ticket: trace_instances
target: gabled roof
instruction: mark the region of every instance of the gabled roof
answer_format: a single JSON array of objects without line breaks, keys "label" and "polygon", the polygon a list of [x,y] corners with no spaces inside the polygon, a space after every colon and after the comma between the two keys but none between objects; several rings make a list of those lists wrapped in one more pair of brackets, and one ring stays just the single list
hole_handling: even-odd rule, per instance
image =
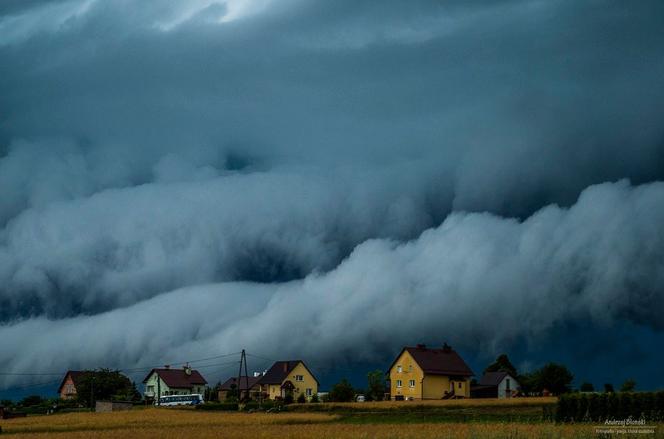
[{"label": "gabled roof", "polygon": [[[255,386],[262,377],[263,376],[253,377],[246,377],[247,380],[245,380],[245,375],[240,378],[240,390],[247,390],[247,381],[248,383],[248,388],[251,389]],[[220,390],[225,391],[231,390],[233,385],[237,390],[237,377],[232,377],[227,380],[220,386]]]},{"label": "gabled roof", "polygon": [[70,370],[66,372],[66,373],[58,388],[57,393],[60,393],[66,381],[68,376],[71,376],[72,380],[74,384],[74,388],[78,386],[79,380],[85,373],[85,371],[76,371]]},{"label": "gabled roof", "polygon": [[404,352],[407,351],[425,374],[460,376],[471,376],[475,375],[459,354],[450,347],[445,345],[441,348],[432,349],[424,347],[426,345],[418,345],[415,347],[404,347],[392,364],[389,369],[390,371]]},{"label": "gabled roof", "polygon": [[301,363],[314,379],[318,383],[317,379],[302,360],[290,360],[288,361],[276,361],[268,371],[262,376],[258,382],[258,384],[264,385],[271,384],[281,384],[287,378],[290,373],[297,365]]},{"label": "gabled roof", "polygon": [[503,379],[507,376],[514,378],[511,374],[505,371],[498,371],[494,372],[488,372],[484,374],[478,383],[478,385],[483,386],[498,386]]},{"label": "gabled roof", "polygon": [[199,372],[192,369],[191,374],[187,374],[184,369],[162,368],[155,368],[150,371],[143,381],[145,384],[152,374],[155,373],[165,382],[167,386],[174,388],[190,388],[196,385],[204,385],[208,383]]}]

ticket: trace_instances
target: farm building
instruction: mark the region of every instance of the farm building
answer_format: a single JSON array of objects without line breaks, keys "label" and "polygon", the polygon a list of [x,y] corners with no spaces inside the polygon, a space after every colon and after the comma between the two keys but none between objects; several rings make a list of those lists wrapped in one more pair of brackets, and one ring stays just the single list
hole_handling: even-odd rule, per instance
[{"label": "farm building", "polygon": [[227,399],[229,391],[237,391],[239,389],[244,396],[248,388],[251,399],[257,399],[260,394],[260,386],[258,382],[262,376],[261,374],[250,377],[244,376],[240,377],[240,386],[238,386],[237,377],[232,377],[228,379],[223,383],[221,385],[219,389],[218,396],[219,401],[224,401]]},{"label": "farm building", "polygon": [[466,363],[456,351],[446,344],[441,348],[427,348],[423,343],[413,347],[404,347],[390,367],[388,372],[390,383],[390,398],[396,400],[412,400],[464,398],[470,397],[470,378],[474,374]]},{"label": "farm building", "polygon": [[61,399],[65,400],[69,400],[77,398],[77,386],[81,377],[82,377],[85,372],[81,371],[76,371],[70,370],[66,372],[66,373],[57,391]]},{"label": "farm building", "polygon": [[520,386],[516,379],[509,373],[505,371],[499,371],[495,372],[486,372],[476,386],[472,386],[471,391],[472,398],[509,398],[517,395],[520,391]]},{"label": "farm building", "polygon": [[289,361],[277,361],[273,365],[260,379],[258,383],[261,392],[265,397],[273,400],[285,398],[287,394],[291,394],[295,400],[302,394],[308,399],[318,392],[319,382],[305,364],[302,360],[293,360]]},{"label": "farm building", "polygon": [[150,400],[158,396],[197,394],[204,394],[207,382],[199,372],[186,365],[181,369],[175,369],[168,366],[152,369],[142,382],[145,386],[144,396]]}]

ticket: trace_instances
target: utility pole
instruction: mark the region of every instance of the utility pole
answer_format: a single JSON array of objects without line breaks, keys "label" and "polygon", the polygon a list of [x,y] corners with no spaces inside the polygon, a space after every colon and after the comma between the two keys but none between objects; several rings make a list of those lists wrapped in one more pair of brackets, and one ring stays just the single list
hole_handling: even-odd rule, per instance
[{"label": "utility pole", "polygon": [[94,400],[94,387],[95,377],[94,373],[96,372],[89,372],[91,373],[91,377],[90,396],[90,407],[92,411],[94,408],[94,403],[93,398]]},{"label": "utility pole", "polygon": [[154,373],[157,375],[157,406],[160,406],[160,393],[161,395],[160,388],[160,378],[157,372]]},{"label": "utility pole", "polygon": [[242,402],[242,392],[241,387],[242,369],[244,364],[244,370],[245,384],[246,394],[247,400],[249,396],[248,378],[246,355],[244,348],[241,353],[240,365],[238,375],[237,381],[238,385],[238,400]]}]

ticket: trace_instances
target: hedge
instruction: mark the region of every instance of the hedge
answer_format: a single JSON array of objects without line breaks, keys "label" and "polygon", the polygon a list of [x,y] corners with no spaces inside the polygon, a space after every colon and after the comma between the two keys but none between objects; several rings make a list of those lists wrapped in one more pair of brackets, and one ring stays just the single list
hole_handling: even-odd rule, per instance
[{"label": "hedge", "polygon": [[239,407],[238,403],[234,402],[226,402],[222,403],[207,403],[196,405],[196,409],[201,410],[224,411],[238,411]]},{"label": "hedge", "polygon": [[664,421],[664,391],[657,392],[631,392],[609,393],[573,393],[561,395],[558,401],[555,418],[557,422],[600,422],[613,419],[644,419],[649,422]]}]

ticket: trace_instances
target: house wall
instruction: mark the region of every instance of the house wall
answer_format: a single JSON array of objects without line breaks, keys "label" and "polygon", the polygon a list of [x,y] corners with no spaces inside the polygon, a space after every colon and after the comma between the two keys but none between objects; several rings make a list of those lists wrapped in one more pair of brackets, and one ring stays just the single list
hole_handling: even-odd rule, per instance
[{"label": "house wall", "polygon": [[[520,386],[514,377],[510,375],[506,375],[503,379],[498,386],[498,398],[504,398],[511,397],[511,392],[520,388]],[[507,384],[508,378],[510,381],[510,392],[507,391]]]},{"label": "house wall", "polygon": [[122,402],[100,401],[96,401],[95,412],[101,412],[124,411],[133,409],[133,404],[130,402]]},{"label": "house wall", "polygon": [[[309,398],[318,392],[318,384],[313,376],[303,364],[299,363],[289,374],[289,376],[283,381],[290,380],[295,387],[293,394],[295,400],[302,394]],[[296,375],[301,375],[304,379],[301,381],[296,381]],[[310,394],[307,396],[307,389],[310,389]]]},{"label": "house wall", "polygon": [[77,394],[76,390],[71,374],[67,374],[66,378],[62,387],[60,394],[60,398],[64,400],[72,399],[76,398]]},{"label": "house wall", "polygon": [[[171,390],[161,378],[156,373],[152,373],[145,383],[145,387],[144,396],[152,398],[157,396],[158,389],[161,393],[159,396],[163,396],[169,394],[165,392],[169,392]],[[149,387],[152,386],[152,389]]]},{"label": "house wall", "polygon": [[[393,400],[399,394],[405,398],[422,399],[422,383],[424,375],[421,369],[407,351],[404,351],[399,357],[390,371],[390,391]],[[410,387],[410,379],[415,381],[414,387]],[[401,379],[401,387],[398,386]],[[401,368],[401,372],[399,372],[399,365]]]}]

